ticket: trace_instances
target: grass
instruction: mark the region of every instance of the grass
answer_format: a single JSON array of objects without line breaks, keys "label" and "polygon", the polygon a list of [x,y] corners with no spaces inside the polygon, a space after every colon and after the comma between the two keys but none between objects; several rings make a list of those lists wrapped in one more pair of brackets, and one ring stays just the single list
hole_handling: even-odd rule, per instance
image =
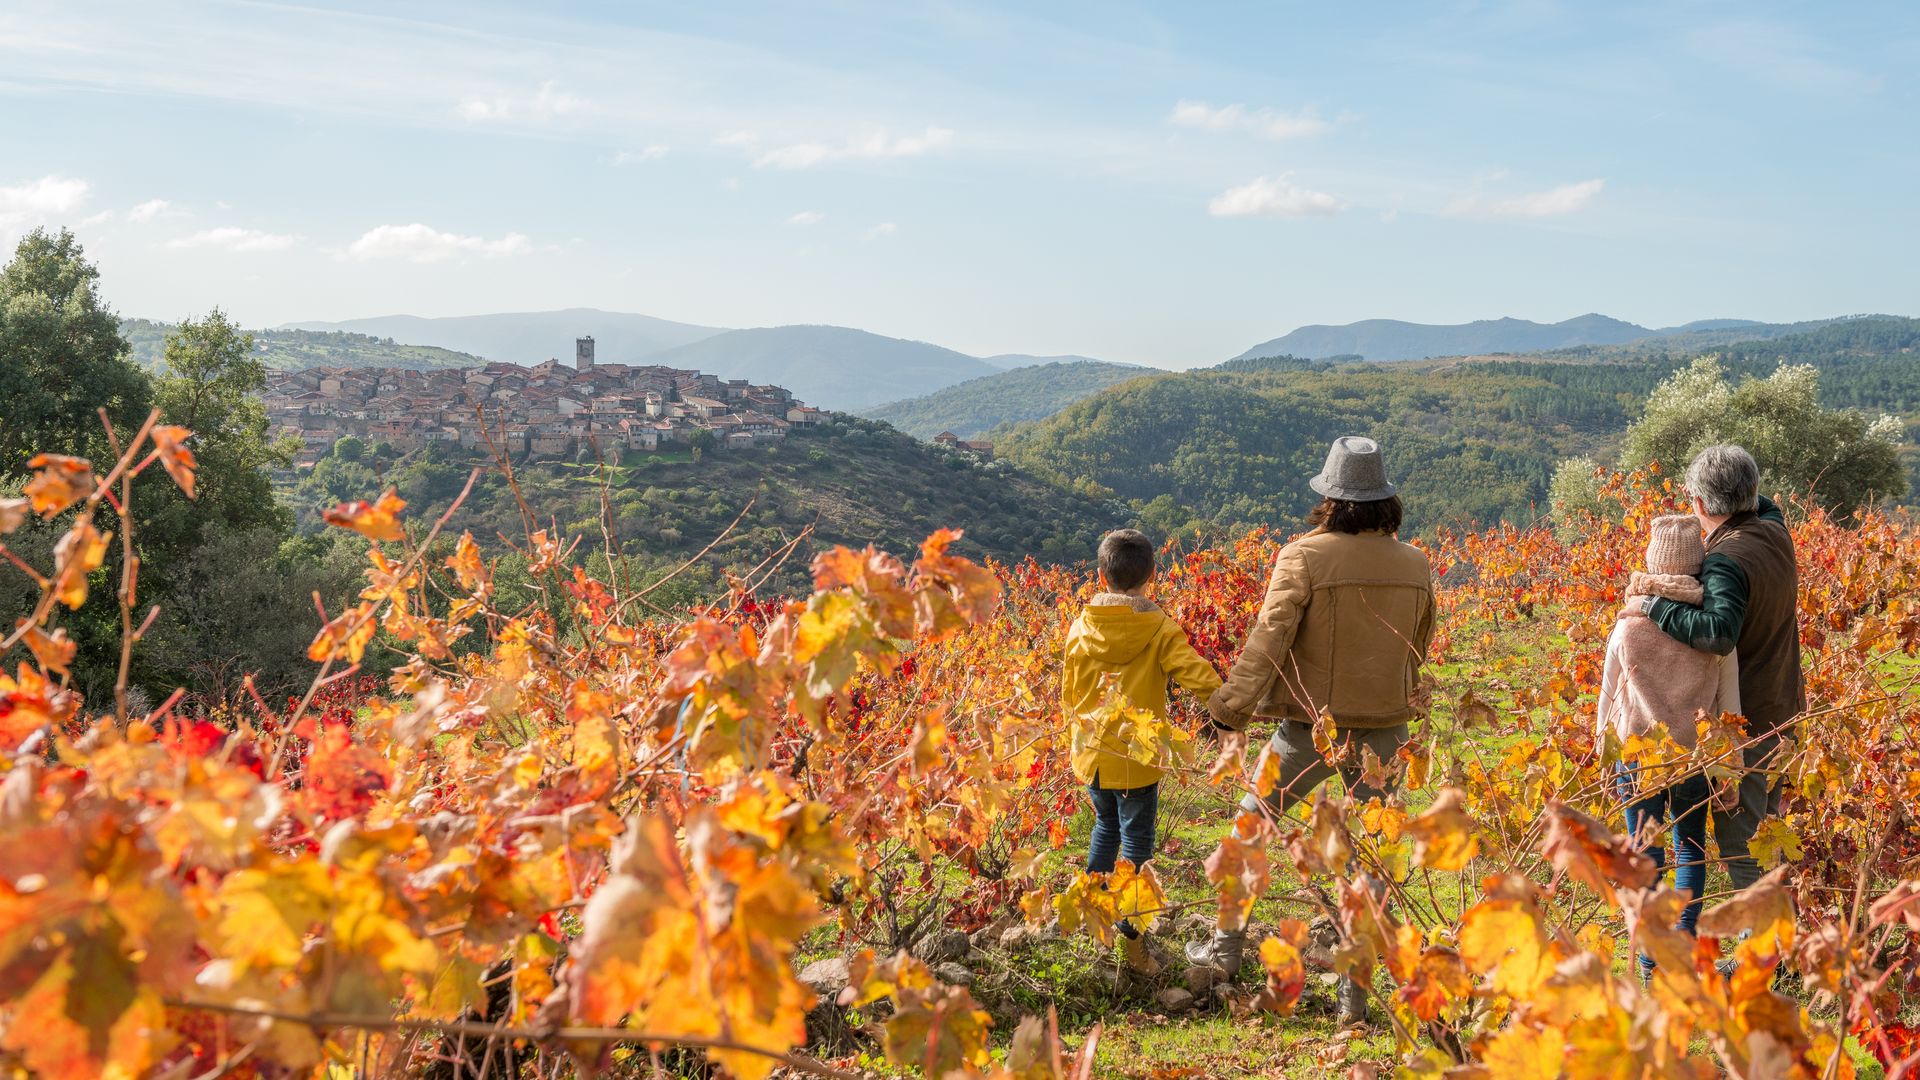
[{"label": "grass", "polygon": [[[1020,1017],[1057,1009],[1066,1045],[1079,1048],[1098,1029],[1095,1075],[1142,1080],[1172,1080],[1177,1077],[1300,1077],[1341,1075],[1352,1062],[1369,1061],[1388,1066],[1397,1058],[1392,1031],[1374,1000],[1373,1026],[1357,1035],[1336,1031],[1323,975],[1310,968],[1307,994],[1294,1016],[1236,1016],[1208,1001],[1186,1016],[1165,1016],[1153,1007],[1153,991],[1174,983],[1177,972],[1129,993],[1115,993],[1109,974],[1119,967],[1118,952],[1081,935],[1032,943],[1010,957],[994,949],[973,990],[995,1015],[996,1038],[1003,1049]],[[1437,759],[1479,760],[1491,769],[1522,740],[1544,741],[1544,708],[1522,720],[1515,712],[1516,688],[1542,686],[1569,645],[1550,612],[1523,622],[1483,623],[1455,633],[1457,660],[1434,671],[1441,688],[1429,717],[1414,734],[1436,748],[1435,779],[1426,791],[1409,793],[1408,811],[1417,815],[1443,783]],[[1215,895],[1201,865],[1233,818],[1237,792],[1209,787],[1195,779],[1173,779],[1163,784],[1155,867],[1177,921],[1198,911],[1210,914]],[[1281,918],[1311,919],[1316,909],[1299,896],[1301,886],[1284,851],[1274,850],[1271,886],[1254,908],[1252,941]],[[1069,843],[1047,854],[1040,878],[1057,889],[1071,879],[1086,851],[1092,811],[1083,804],[1068,823]],[[1453,919],[1478,890],[1416,892],[1417,902],[1436,905],[1443,919]],[[1635,966],[1619,912],[1604,910],[1602,926],[1619,943],[1613,968],[1625,976]],[[1466,724],[1459,714],[1460,693],[1470,687],[1493,708],[1497,722]],[[1861,1078],[1881,1077],[1884,1070],[1851,1038],[1846,1048]],[[1887,663],[1888,682],[1903,682],[1920,673],[1920,663],[1901,657]],[[1707,903],[1712,905],[1731,891],[1723,870],[1713,867],[1708,878]],[[1254,991],[1263,979],[1251,948],[1238,989]],[[1182,936],[1163,932],[1162,944],[1177,953]],[[1333,795],[1343,786],[1337,777],[1325,789]]]}]

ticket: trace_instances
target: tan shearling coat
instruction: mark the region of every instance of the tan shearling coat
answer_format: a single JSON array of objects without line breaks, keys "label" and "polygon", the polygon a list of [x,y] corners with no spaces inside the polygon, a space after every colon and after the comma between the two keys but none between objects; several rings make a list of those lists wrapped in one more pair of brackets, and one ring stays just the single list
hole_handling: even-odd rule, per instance
[{"label": "tan shearling coat", "polygon": [[1418,675],[1433,636],[1435,613],[1432,574],[1426,554],[1384,532],[1349,534],[1322,529],[1287,544],[1278,555],[1261,608],[1230,675],[1209,701],[1210,714],[1220,723],[1239,729],[1255,716],[1310,721],[1326,708],[1340,728],[1392,727],[1411,718]]}]

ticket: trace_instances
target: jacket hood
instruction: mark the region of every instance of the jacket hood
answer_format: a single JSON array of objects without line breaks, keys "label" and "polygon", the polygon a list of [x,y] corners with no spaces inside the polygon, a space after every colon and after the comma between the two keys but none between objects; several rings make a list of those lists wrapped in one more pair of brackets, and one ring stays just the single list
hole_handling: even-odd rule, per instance
[{"label": "jacket hood", "polygon": [[1081,641],[1087,656],[1101,664],[1124,665],[1134,661],[1153,641],[1167,617],[1149,600],[1118,594],[1099,594],[1083,611],[1080,619],[1083,629]]}]

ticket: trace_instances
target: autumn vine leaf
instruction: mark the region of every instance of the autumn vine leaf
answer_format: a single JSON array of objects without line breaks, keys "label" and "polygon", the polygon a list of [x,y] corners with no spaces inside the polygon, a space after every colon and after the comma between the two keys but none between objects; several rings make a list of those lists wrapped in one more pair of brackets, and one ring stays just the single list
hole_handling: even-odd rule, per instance
[{"label": "autumn vine leaf", "polygon": [[397,541],[405,539],[405,529],[398,516],[408,504],[398,496],[396,489],[391,488],[372,503],[357,501],[342,503],[322,511],[322,519],[330,524],[350,529],[376,541]]}]

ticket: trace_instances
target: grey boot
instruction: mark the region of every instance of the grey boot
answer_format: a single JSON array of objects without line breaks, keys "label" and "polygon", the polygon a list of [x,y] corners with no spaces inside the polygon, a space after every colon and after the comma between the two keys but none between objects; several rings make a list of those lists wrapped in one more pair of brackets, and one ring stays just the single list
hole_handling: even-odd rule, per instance
[{"label": "grey boot", "polygon": [[1353,978],[1342,978],[1339,983],[1337,993],[1337,1025],[1342,1028],[1366,1023],[1368,1014],[1368,989]]},{"label": "grey boot", "polygon": [[1246,935],[1244,930],[1231,932],[1216,929],[1208,940],[1188,942],[1184,950],[1188,962],[1195,966],[1210,966],[1222,970],[1229,979],[1236,977],[1241,968]]}]

